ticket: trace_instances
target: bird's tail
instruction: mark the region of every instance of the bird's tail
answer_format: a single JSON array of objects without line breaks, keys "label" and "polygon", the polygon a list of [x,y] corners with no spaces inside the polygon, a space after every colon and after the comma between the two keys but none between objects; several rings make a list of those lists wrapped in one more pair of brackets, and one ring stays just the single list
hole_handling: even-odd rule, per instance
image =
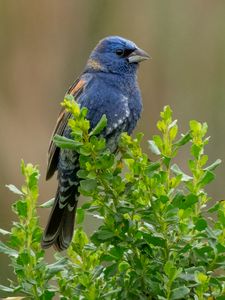
[{"label": "bird's tail", "polygon": [[58,188],[55,199],[53,208],[50,214],[49,219],[42,238],[41,245],[43,249],[48,248],[53,245],[57,251],[62,251],[68,248],[73,236],[75,217],[76,210],[77,204],[77,199],[78,195],[76,186],[73,186],[66,189],[66,197],[60,192],[60,188]]}]

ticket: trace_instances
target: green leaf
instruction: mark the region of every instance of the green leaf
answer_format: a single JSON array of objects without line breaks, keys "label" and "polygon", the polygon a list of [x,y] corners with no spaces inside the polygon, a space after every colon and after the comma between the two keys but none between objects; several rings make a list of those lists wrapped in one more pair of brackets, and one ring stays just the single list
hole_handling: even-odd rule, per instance
[{"label": "green leaf", "polygon": [[168,278],[172,281],[176,278],[177,270],[173,263],[171,261],[167,261],[165,265],[164,266],[164,271]]},{"label": "green leaf", "polygon": [[91,216],[99,220],[104,220],[104,217],[101,216],[96,214],[91,214]]},{"label": "green leaf", "polygon": [[172,128],[171,129],[169,133],[171,141],[173,141],[174,140],[176,136],[178,131],[178,127],[177,126]]},{"label": "green leaf", "polygon": [[225,300],[225,299],[224,295],[222,295],[215,298],[217,300]]},{"label": "green leaf", "polygon": [[221,159],[217,159],[216,161],[209,166],[203,169],[206,171],[213,171],[214,170],[221,164],[222,160]]},{"label": "green leaf", "polygon": [[55,292],[54,291],[46,290],[45,290],[43,294],[40,296],[40,300],[49,300],[53,299],[54,295],[55,297]]},{"label": "green leaf", "polygon": [[163,133],[164,131],[165,133],[166,127],[167,126],[165,121],[163,120],[159,120],[157,123],[157,127],[159,130],[159,131]]},{"label": "green leaf", "polygon": [[19,253],[19,256],[17,258],[17,264],[23,266],[24,266],[28,264],[29,264],[30,260],[30,256],[27,251],[25,252]]},{"label": "green leaf", "polygon": [[191,136],[190,131],[184,135],[182,135],[182,136],[174,145],[179,147],[184,145],[188,143],[191,139]]},{"label": "green leaf", "polygon": [[84,118],[87,116],[88,110],[86,107],[82,107],[80,113]]},{"label": "green leaf", "polygon": [[185,195],[180,191],[178,191],[176,195],[174,197],[172,201],[173,206],[176,207],[180,208],[180,207],[185,200]]},{"label": "green leaf", "polygon": [[81,251],[82,252],[84,247],[88,242],[89,241],[87,236],[86,234],[81,227],[80,227],[76,229],[73,237],[73,241],[72,245],[73,250],[75,250],[79,255]]},{"label": "green leaf", "polygon": [[211,171],[206,171],[201,179],[198,184],[200,187],[203,187],[208,184],[215,179],[215,177],[214,173],[210,172]]},{"label": "green leaf", "polygon": [[88,177],[89,171],[80,169],[77,173],[77,175],[78,177],[83,179]]},{"label": "green leaf", "polygon": [[90,208],[91,206],[91,202],[87,202],[85,203],[80,207],[85,210]]},{"label": "green leaf", "polygon": [[211,207],[208,209],[208,212],[212,213],[218,211],[220,206],[219,202],[216,203]]},{"label": "green leaf", "polygon": [[152,176],[153,172],[160,168],[160,163],[158,162],[153,162],[155,163],[150,163],[150,165],[148,165],[145,171],[146,175],[150,177]]},{"label": "green leaf", "polygon": [[6,286],[0,285],[0,291],[6,292],[9,293],[13,293],[14,291],[14,289]]},{"label": "green leaf", "polygon": [[76,215],[76,224],[82,224],[84,220],[85,214],[85,213],[84,209],[80,208],[77,208]]},{"label": "green leaf", "polygon": [[202,150],[202,147],[198,146],[194,144],[191,146],[191,153],[197,161],[197,159],[198,159],[200,154]]},{"label": "green leaf", "polygon": [[218,221],[220,222],[221,226],[223,226],[224,229],[225,227],[225,209],[221,210],[219,210],[218,213]]},{"label": "green leaf", "polygon": [[158,147],[154,141],[153,140],[149,140],[148,143],[150,149],[153,154],[160,155],[161,153]]},{"label": "green leaf", "polygon": [[161,237],[150,235],[152,234],[143,233],[143,236],[144,238],[148,243],[153,245],[156,246],[164,248],[166,243],[165,239],[164,239]]},{"label": "green leaf", "polygon": [[111,239],[114,235],[115,234],[111,231],[107,229],[100,229],[94,234],[96,234],[98,239],[101,240],[106,240]]},{"label": "green leaf", "polygon": [[[108,297],[109,296],[110,296],[117,293],[121,291],[121,288],[116,288],[118,289],[114,289],[106,293],[102,296],[104,298],[102,299],[107,299]],[[108,299],[112,299],[114,298],[110,298]]]},{"label": "green leaf", "polygon": [[168,203],[170,201],[168,196],[164,195],[162,195],[159,197],[159,201],[165,204],[166,203]]},{"label": "green leaf", "polygon": [[174,120],[169,124],[168,129],[177,128],[176,124],[177,126],[177,120]]},{"label": "green leaf", "polygon": [[115,275],[118,267],[118,263],[114,263],[114,264],[108,266],[104,269],[104,273],[106,277],[106,279]]},{"label": "green leaf", "polygon": [[163,142],[162,138],[158,135],[154,135],[153,138],[153,140],[159,149],[161,149],[163,146]]},{"label": "green leaf", "polygon": [[172,111],[169,105],[165,105],[167,106],[164,106],[163,112],[160,113],[160,117],[161,116],[163,120],[170,121],[172,117]]},{"label": "green leaf", "polygon": [[191,130],[195,132],[201,131],[201,127],[202,127],[200,122],[199,122],[195,120],[190,120],[189,125]]},{"label": "green leaf", "polygon": [[5,235],[10,235],[12,233],[10,232],[0,228],[0,234]]},{"label": "green leaf", "polygon": [[39,177],[39,173],[38,170],[34,169],[36,168],[32,166],[34,165],[31,165],[27,164],[27,182],[28,180],[27,184],[28,188],[33,192],[35,192],[35,197],[37,197],[38,196],[37,191],[37,186]]},{"label": "green leaf", "polygon": [[15,250],[9,247],[2,242],[0,240],[0,253],[2,253],[8,255],[9,257],[13,257],[17,258],[18,256],[18,252]]},{"label": "green leaf", "polygon": [[175,196],[172,203],[173,203],[174,206],[179,208],[182,209],[186,209],[192,206],[199,201],[197,196],[193,194],[189,194],[186,196],[184,195],[180,192],[178,192]]},{"label": "green leaf", "polygon": [[83,192],[85,192],[90,193],[96,190],[97,186],[97,181],[94,179],[84,179],[86,180],[81,180],[80,183],[80,187]]},{"label": "green leaf", "polygon": [[38,206],[41,208],[51,208],[53,206],[55,199],[56,198],[53,198],[49,200]]},{"label": "green leaf", "polygon": [[15,185],[11,184],[5,186],[7,187],[7,188],[14,193],[19,195],[23,195],[22,191],[19,190]]},{"label": "green leaf", "polygon": [[225,253],[225,245],[223,245],[219,243],[216,245],[216,248],[219,254],[220,253]]},{"label": "green leaf", "polygon": [[99,157],[96,161],[96,166],[97,168],[103,170],[101,169],[106,169],[112,167],[114,163],[114,159],[115,159],[114,155],[106,153],[106,154],[101,155],[101,157]]},{"label": "green leaf", "polygon": [[59,257],[57,261],[53,263],[48,265],[47,272],[47,278],[51,278],[59,272],[65,268],[68,263],[68,259],[66,258],[60,258],[59,260]]},{"label": "green leaf", "polygon": [[118,268],[119,272],[123,272],[127,271],[130,267],[129,263],[125,261],[123,261],[119,264]]},{"label": "green leaf", "polygon": [[185,286],[180,286],[180,287],[173,289],[171,293],[171,298],[169,299],[173,300],[180,299],[184,299],[184,297],[188,295],[190,291],[190,289]]},{"label": "green leaf", "polygon": [[165,265],[164,266],[164,271],[168,278],[169,282],[171,282],[172,283],[179,275],[182,271],[182,268],[178,268],[177,270],[176,266],[175,266],[172,261],[167,261]]},{"label": "green leaf", "polygon": [[201,157],[199,161],[199,166],[203,167],[207,162],[208,160],[208,156],[206,155],[201,155]]},{"label": "green leaf", "polygon": [[177,164],[173,164],[171,167],[171,171],[172,170],[174,174],[178,175],[182,175],[182,181],[185,182],[189,181],[193,178],[192,177],[186,174],[179,168]]},{"label": "green leaf", "polygon": [[80,146],[79,153],[85,156],[90,156],[92,151],[91,147],[89,146],[91,145],[85,145],[81,147]]},{"label": "green leaf", "polygon": [[194,204],[198,202],[198,197],[196,195],[192,194],[188,194],[186,197],[184,202],[181,206],[181,208],[186,208],[190,207]]},{"label": "green leaf", "polygon": [[207,275],[201,272],[197,272],[199,271],[195,272],[195,281],[201,284],[207,283],[209,278],[208,277]]},{"label": "green leaf", "polygon": [[114,259],[119,260],[122,258],[124,251],[125,250],[117,246],[113,247],[112,249],[110,249],[109,253]]},{"label": "green leaf", "polygon": [[96,135],[98,135],[107,125],[107,119],[105,114],[103,115],[102,116],[100,120],[93,130],[90,132],[89,136]]},{"label": "green leaf", "polygon": [[199,231],[201,231],[205,230],[205,227],[206,229],[208,225],[207,224],[206,220],[202,218],[201,218],[199,219],[198,219],[195,225],[195,229]]},{"label": "green leaf", "polygon": [[167,168],[169,168],[171,160],[171,157],[164,156],[163,158],[163,162]]},{"label": "green leaf", "polygon": [[15,205],[16,210],[19,216],[25,218],[27,217],[27,212],[28,208],[27,206],[27,202],[22,200],[20,200],[16,202]]},{"label": "green leaf", "polygon": [[81,146],[83,145],[83,143],[76,141],[73,140],[65,137],[64,136],[56,135],[53,138],[53,140],[57,147],[59,147],[63,149],[67,149],[76,150]]}]

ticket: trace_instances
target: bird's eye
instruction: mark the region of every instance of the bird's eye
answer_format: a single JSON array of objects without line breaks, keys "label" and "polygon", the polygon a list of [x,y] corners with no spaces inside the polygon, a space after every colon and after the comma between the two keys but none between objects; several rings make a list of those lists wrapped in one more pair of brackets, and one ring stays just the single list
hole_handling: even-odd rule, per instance
[{"label": "bird's eye", "polygon": [[123,56],[124,54],[124,50],[122,49],[118,49],[117,48],[116,53],[118,56]]}]

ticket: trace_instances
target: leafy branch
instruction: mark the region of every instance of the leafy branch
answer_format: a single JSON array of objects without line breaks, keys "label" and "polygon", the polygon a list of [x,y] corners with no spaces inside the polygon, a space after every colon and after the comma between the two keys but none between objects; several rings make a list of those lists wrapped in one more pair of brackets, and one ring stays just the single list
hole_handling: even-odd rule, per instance
[{"label": "leafy branch", "polygon": [[[139,134],[133,139],[124,132],[121,136],[117,155],[110,153],[101,134],[107,123],[105,115],[93,130],[90,129],[90,122],[86,119],[87,108],[81,109],[71,96],[67,96],[63,104],[71,116],[69,123],[72,132],[71,139],[59,136],[54,136],[54,141],[58,147],[76,150],[79,154],[80,169],[78,173],[80,180],[79,192],[88,199],[77,211],[75,234],[72,243],[65,256],[56,254],[54,264],[48,264],[44,259],[44,251],[40,248],[41,230],[37,214],[38,182],[39,174],[38,169],[30,164],[26,165],[22,162],[21,168],[26,181],[21,190],[12,185],[7,186],[20,197],[12,206],[19,219],[14,223],[11,231],[0,230],[8,239],[7,243],[0,242],[0,252],[9,256],[16,278],[16,282],[10,281],[8,287],[0,285],[0,290],[11,295],[20,295],[27,299],[51,299],[58,294],[61,299],[107,299],[157,299],[161,300],[172,299],[212,299],[223,300],[225,292],[225,201],[212,202],[204,188],[215,178],[214,171],[221,161],[217,160],[207,166],[208,157],[205,153],[205,147],[209,141],[206,124],[191,120],[189,131],[178,138],[178,124],[172,117],[172,112],[169,106],[165,106],[157,125],[160,134],[154,136],[149,142],[149,148],[159,159],[150,162],[147,154],[143,153],[140,145],[143,135]],[[191,159],[186,163],[190,173],[185,174],[175,162],[177,154],[187,143],[190,147]],[[83,228],[83,223],[86,213],[101,220],[100,226],[88,237]],[[41,205],[47,208],[53,201]]]}]

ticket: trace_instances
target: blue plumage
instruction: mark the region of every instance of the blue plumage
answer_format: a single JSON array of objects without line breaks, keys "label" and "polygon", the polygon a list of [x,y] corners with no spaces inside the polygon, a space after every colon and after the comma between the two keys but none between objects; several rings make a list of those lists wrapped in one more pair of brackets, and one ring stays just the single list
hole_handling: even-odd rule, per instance
[{"label": "blue plumage", "polygon": [[[70,88],[68,92],[73,95],[79,103],[81,107],[87,107],[89,111],[87,117],[89,119],[92,129],[98,123],[104,113],[107,118],[107,127],[103,133],[107,143],[107,147],[112,151],[116,151],[118,140],[121,133],[125,131],[131,134],[140,116],[142,108],[141,96],[137,81],[137,69],[140,61],[150,58],[147,53],[137,47],[133,42],[117,36],[110,36],[100,41],[92,52],[88,60],[84,71],[80,77]],[[58,179],[59,183],[53,207],[42,240],[42,247],[46,248],[54,245],[58,251],[63,250],[69,246],[73,233],[75,213],[77,204],[79,181],[76,174],[79,169],[79,154],[71,150],[64,150],[57,148],[51,141],[49,151],[49,158],[47,174],[46,178],[49,179],[58,169]],[[70,130],[67,123],[70,116],[63,110],[59,116],[54,133],[70,137]]]}]

